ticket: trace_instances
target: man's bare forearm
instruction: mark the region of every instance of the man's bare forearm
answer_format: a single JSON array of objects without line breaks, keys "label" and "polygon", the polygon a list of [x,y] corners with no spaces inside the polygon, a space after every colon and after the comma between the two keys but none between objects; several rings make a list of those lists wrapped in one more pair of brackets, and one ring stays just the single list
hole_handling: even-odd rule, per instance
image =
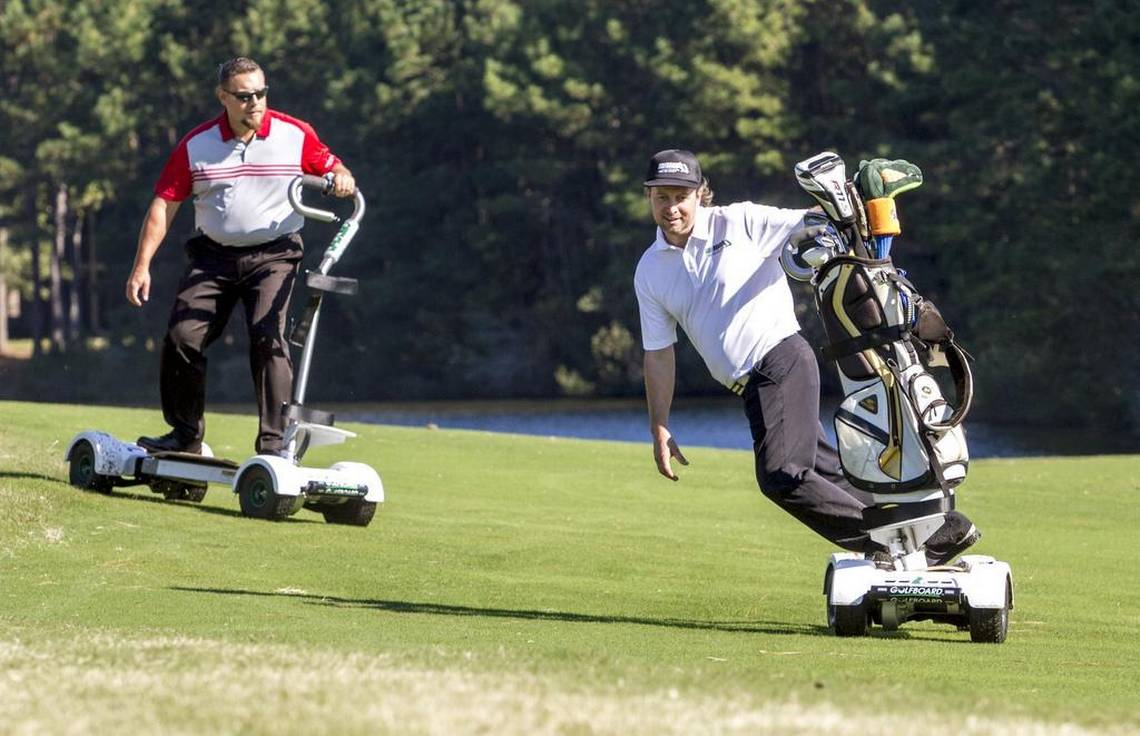
[{"label": "man's bare forearm", "polygon": [[675,381],[675,355],[673,346],[664,349],[644,352],[644,373],[651,434],[655,434],[660,428],[668,426]]},{"label": "man's bare forearm", "polygon": [[181,202],[170,201],[157,197],[152,201],[140,231],[135,261],[135,267],[148,268],[154,256],[164,239]]}]

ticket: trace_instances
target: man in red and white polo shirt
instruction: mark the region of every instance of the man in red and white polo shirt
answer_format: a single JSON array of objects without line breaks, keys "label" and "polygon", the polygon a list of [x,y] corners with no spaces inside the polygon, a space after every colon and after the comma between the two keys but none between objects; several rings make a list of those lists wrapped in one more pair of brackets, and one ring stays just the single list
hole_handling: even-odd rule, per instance
[{"label": "man in red and white polo shirt", "polygon": [[151,451],[200,452],[204,431],[206,360],[204,350],[222,334],[235,305],[242,304],[249,338],[250,363],[258,402],[260,425],[255,447],[259,454],[282,450],[283,405],[290,400],[293,371],[284,329],[291,291],[302,257],[301,218],[287,201],[287,185],[297,174],[333,175],[332,194],[346,198],[356,191],[352,173],[325,147],[309,124],[268,108],[265,74],[255,61],[240,56],[219,66],[216,94],[224,109],[221,115],[196,127],[181,140],[164,167],[140,232],[134,265],[126,285],[126,298],[137,307],[150,299],[150,264],[183,200],[194,196],[196,234],[185,245],[190,260],[178,288],[162,350],[160,388],[164,418],[173,429],[162,437],[139,437],[138,444]]}]

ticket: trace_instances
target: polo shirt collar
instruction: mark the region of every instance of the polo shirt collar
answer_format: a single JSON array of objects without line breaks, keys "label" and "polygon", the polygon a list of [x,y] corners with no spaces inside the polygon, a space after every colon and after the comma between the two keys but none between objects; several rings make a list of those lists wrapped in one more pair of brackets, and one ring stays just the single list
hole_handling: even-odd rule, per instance
[{"label": "polo shirt collar", "polygon": [[[694,240],[707,241],[709,236],[709,232],[711,219],[711,209],[698,205],[695,215],[694,222],[694,226],[686,246]],[[659,226],[656,231],[656,238],[653,245],[654,249],[659,251],[676,248],[666,240]]]},{"label": "polo shirt collar", "polygon": [[690,241],[695,240],[707,241],[710,233],[711,209],[698,205],[695,216],[694,227],[690,235]]},{"label": "polo shirt collar", "polygon": [[[224,110],[218,118],[221,136],[223,141],[228,141],[236,137],[229,123],[227,114]],[[255,137],[265,138],[269,135],[273,116],[273,111],[267,108],[266,113],[263,117],[262,123]]]}]

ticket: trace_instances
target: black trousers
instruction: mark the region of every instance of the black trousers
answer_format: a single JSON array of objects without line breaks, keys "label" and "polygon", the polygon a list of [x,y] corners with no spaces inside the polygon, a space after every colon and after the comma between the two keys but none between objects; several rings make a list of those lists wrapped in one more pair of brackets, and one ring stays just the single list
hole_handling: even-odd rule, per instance
[{"label": "black trousers", "polygon": [[868,553],[877,547],[863,530],[862,510],[873,502],[871,495],[855,488],[843,476],[836,450],[828,443],[819,419],[820,378],[818,365],[809,344],[797,333],[785,339],[769,352],[753,370],[743,397],[753,439],[757,480],[762,493],[814,531],[843,549]]},{"label": "black trousers", "polygon": [[165,420],[182,440],[202,439],[205,432],[204,418],[207,362],[204,351],[221,335],[236,304],[242,303],[249,342],[249,359],[261,423],[254,448],[259,454],[281,450],[284,425],[282,405],[291,399],[293,371],[288,344],[284,332],[292,289],[303,256],[301,236],[295,233],[264,244],[243,248],[223,246],[201,235],[186,242],[189,263],[178,288],[162,350],[160,380],[161,401]]}]

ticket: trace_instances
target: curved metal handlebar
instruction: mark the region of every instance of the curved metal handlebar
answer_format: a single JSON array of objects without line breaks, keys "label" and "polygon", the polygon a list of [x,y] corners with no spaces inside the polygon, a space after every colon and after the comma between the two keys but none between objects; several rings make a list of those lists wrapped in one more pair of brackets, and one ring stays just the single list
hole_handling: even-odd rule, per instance
[{"label": "curved metal handlebar", "polygon": [[316,208],[303,204],[301,188],[319,189],[324,195],[330,191],[332,182],[330,178],[321,177],[306,174],[295,177],[290,183],[288,190],[288,200],[295,211],[305,217],[324,222],[339,222],[343,219],[353,222],[357,222],[362,218],[365,211],[365,202],[362,194],[358,188],[354,193],[354,210],[348,218],[342,218],[330,211]]}]

